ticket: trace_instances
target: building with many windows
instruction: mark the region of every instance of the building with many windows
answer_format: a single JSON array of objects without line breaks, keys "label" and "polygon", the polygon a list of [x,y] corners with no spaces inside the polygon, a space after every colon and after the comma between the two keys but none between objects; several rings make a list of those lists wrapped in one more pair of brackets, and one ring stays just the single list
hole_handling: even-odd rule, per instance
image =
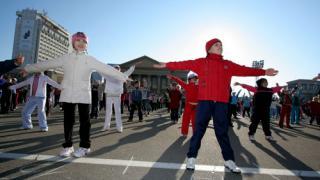
[{"label": "building with many windows", "polygon": [[[46,12],[40,12],[36,10],[30,9],[23,9],[25,10],[15,12],[17,16],[16,23],[14,40],[13,51],[13,58],[20,54],[24,55],[25,59],[25,64],[30,64],[49,60],[67,53],[71,51],[70,40],[70,36],[67,30],[60,25],[55,22],[48,17]],[[62,72],[63,73],[61,69],[56,69],[51,71],[52,76],[57,76],[53,79],[59,80],[62,76]]]},{"label": "building with many windows", "polygon": [[314,80],[299,79],[295,80],[287,82],[289,91],[297,86],[299,87],[301,91],[301,95],[302,101],[306,101],[310,100],[319,93],[320,89],[320,81]]}]

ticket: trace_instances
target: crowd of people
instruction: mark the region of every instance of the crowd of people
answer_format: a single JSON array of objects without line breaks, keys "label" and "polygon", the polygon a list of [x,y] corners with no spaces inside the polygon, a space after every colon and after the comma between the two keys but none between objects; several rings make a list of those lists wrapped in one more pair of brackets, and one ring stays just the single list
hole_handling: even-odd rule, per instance
[{"label": "crowd of people", "polygon": [[[167,68],[171,70],[185,70],[192,71],[188,76],[186,82],[170,74],[166,75],[172,82],[167,90],[161,94],[152,91],[147,82],[131,79],[130,75],[134,72],[135,66],[122,73],[120,66],[109,66],[87,54],[88,37],[81,31],[72,36],[73,52],[49,61],[24,66],[20,71],[24,76],[29,73],[33,75],[21,82],[4,74],[24,63],[24,58],[18,55],[17,59],[1,62],[1,113],[8,113],[15,110],[17,103],[24,104],[21,117],[22,129],[33,129],[31,118],[32,113],[37,106],[37,111],[40,130],[46,133],[49,129],[46,118],[50,113],[50,107],[59,105],[64,115],[64,141],[60,155],[66,157],[73,155],[80,158],[91,152],[91,142],[90,137],[91,119],[99,119],[104,108],[105,113],[104,124],[101,131],[109,131],[112,114],[115,113],[116,129],[119,133],[123,132],[122,114],[127,110],[128,114],[127,122],[132,122],[135,116],[141,123],[151,112],[161,108],[167,108],[172,122],[176,124],[181,116],[182,118],[181,136],[187,136],[190,123],[192,127],[192,135],[189,150],[187,154],[187,169],[194,170],[202,139],[206,131],[209,121],[213,119],[215,133],[222,152],[225,167],[236,174],[242,172],[236,165],[233,150],[231,146],[228,134],[228,128],[233,126],[231,121],[235,120],[240,121],[239,114],[243,117],[247,116],[251,120],[248,132],[248,139],[253,141],[259,123],[261,122],[266,140],[275,141],[271,134],[270,121],[278,120],[279,127],[283,128],[284,118],[286,122],[286,127],[290,128],[301,123],[301,117],[310,116],[310,125],[315,121],[320,126],[320,96],[319,92],[311,101],[302,101],[300,88],[288,89],[278,85],[269,89],[267,78],[260,78],[254,87],[236,82],[234,85],[239,85],[248,91],[249,96],[240,96],[242,91],[233,92],[230,86],[232,76],[275,76],[279,72],[272,68],[264,70],[242,66],[223,58],[222,53],[222,42],[218,39],[213,39],[207,42],[205,48],[207,56],[193,60],[155,64],[153,68]],[[79,148],[75,151],[73,147],[73,127],[75,123],[75,108],[78,108],[80,127],[80,139]],[[60,84],[54,81],[42,72],[59,67],[64,70],[64,78]],[[103,81],[90,80],[92,71],[96,71],[103,76]],[[136,109],[138,114],[134,116]]]}]

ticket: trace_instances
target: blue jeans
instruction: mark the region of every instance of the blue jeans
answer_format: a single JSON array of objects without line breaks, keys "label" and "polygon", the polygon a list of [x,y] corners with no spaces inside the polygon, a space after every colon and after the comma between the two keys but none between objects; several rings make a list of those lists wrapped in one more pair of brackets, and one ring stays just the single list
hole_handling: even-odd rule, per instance
[{"label": "blue jeans", "polygon": [[215,134],[221,149],[223,157],[225,161],[230,160],[234,160],[234,154],[232,148],[230,144],[228,133],[229,123],[227,116],[228,112],[228,103],[224,103],[205,100],[198,101],[196,116],[196,129],[191,139],[190,144],[189,150],[188,155],[187,153],[188,158],[192,157],[196,158],[198,154],[198,150],[200,149],[201,145],[201,141],[206,131],[206,129],[211,118],[213,116]]},{"label": "blue jeans", "polygon": [[298,124],[299,122],[300,117],[300,113],[299,110],[300,112],[300,107],[298,106],[292,106],[291,113],[291,121],[290,119],[292,125],[293,124]]},{"label": "blue jeans", "polygon": [[45,102],[46,102],[44,97],[42,97],[30,96],[28,101],[26,103],[22,111],[22,126],[25,128],[31,128],[33,127],[31,119],[31,115],[32,113],[35,109],[37,106],[37,115],[40,129],[48,129],[46,117],[45,112]]}]

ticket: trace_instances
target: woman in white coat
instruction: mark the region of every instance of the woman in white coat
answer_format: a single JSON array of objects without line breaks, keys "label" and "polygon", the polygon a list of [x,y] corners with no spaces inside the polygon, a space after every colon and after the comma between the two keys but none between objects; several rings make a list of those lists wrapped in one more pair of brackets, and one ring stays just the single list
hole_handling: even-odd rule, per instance
[{"label": "woman in white coat", "polygon": [[[64,77],[61,84],[61,88],[60,102],[63,102],[64,106],[64,129],[65,143],[63,143],[63,149],[60,153],[60,156],[69,156],[73,153],[74,157],[81,157],[87,155],[90,151],[91,142],[90,139],[90,131],[91,125],[89,115],[89,105],[91,102],[91,86],[90,79],[92,71],[96,71],[100,73],[104,76],[110,76],[123,82],[127,80],[128,76],[114,69],[114,68],[99,61],[93,57],[86,54],[88,39],[84,33],[78,32],[72,36],[72,43],[74,51],[72,53],[64,55],[56,59],[26,66],[23,71],[28,72],[38,72],[59,67],[63,69],[64,73]],[[79,132],[80,134],[80,148],[74,152],[72,137],[73,127],[75,120],[75,106],[78,105],[80,128]]]}]

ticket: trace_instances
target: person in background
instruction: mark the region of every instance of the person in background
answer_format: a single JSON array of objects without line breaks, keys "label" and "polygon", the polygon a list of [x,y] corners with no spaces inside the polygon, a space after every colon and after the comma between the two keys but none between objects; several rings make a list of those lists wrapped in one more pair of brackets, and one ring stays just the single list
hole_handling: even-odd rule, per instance
[{"label": "person in background", "polygon": [[170,85],[172,85],[171,89],[169,90],[170,104],[169,104],[171,115],[170,113],[171,121],[176,124],[179,118],[179,112],[178,112],[180,104],[181,97],[181,93],[179,87],[177,83],[174,82]]},{"label": "person in background", "polygon": [[195,130],[195,120],[196,110],[198,91],[198,78],[197,74],[193,73],[189,73],[191,74],[188,74],[188,83],[186,83],[179,78],[169,74],[166,76],[170,79],[175,81],[181,85],[183,89],[185,89],[186,94],[186,98],[185,105],[182,122],[181,133],[184,137],[188,135],[189,125],[191,123],[193,130],[193,134]]},{"label": "person in background", "polygon": [[37,108],[38,114],[38,118],[40,131],[45,132],[49,131],[48,130],[47,120],[46,117],[45,108],[47,92],[47,84],[49,84],[54,87],[57,88],[61,89],[61,86],[57,83],[44,74],[39,72],[40,73],[36,73],[32,76],[24,81],[20,82],[15,85],[10,86],[10,90],[11,89],[15,91],[20,88],[24,86],[30,86],[30,94],[29,98],[27,102],[24,106],[22,112],[22,125],[21,129],[32,129],[33,127],[31,116],[32,112]]},{"label": "person in background", "polygon": [[132,122],[133,118],[134,111],[137,109],[139,118],[139,122],[141,122],[143,121],[142,108],[142,93],[140,89],[140,83],[139,81],[135,81],[134,84],[134,89],[132,89],[129,96],[130,112],[129,118],[128,122]]},{"label": "person in background", "polygon": [[9,89],[9,88],[12,84],[12,78],[8,75],[4,75],[3,78],[4,82],[2,84],[0,88],[2,89],[1,106],[1,114],[5,114],[9,113],[10,107],[11,109],[12,99],[12,90]]},{"label": "person in background", "polygon": [[[114,107],[116,123],[117,130],[120,134],[121,133],[123,132],[123,128],[121,116],[121,95],[123,92],[123,86],[124,82],[110,77],[104,77],[106,82],[105,90],[106,96],[106,106],[105,122],[103,127],[101,131],[105,131],[110,129],[110,125],[112,113],[112,107]],[[129,76],[134,72],[135,66],[131,66],[126,72],[123,73]],[[116,70],[121,71],[120,65],[116,65],[115,68]]]},{"label": "person in background", "polygon": [[251,123],[249,127],[249,131],[248,135],[250,140],[253,141],[255,140],[254,135],[260,122],[261,121],[266,140],[270,141],[274,141],[274,139],[271,134],[270,127],[270,108],[273,94],[281,91],[282,87],[277,85],[277,86],[272,88],[268,88],[268,83],[267,79],[263,78],[262,78],[256,81],[257,87],[253,87],[245,84],[241,84],[237,82],[236,81],[235,85],[239,85],[248,90],[254,93],[253,100],[253,113],[251,117]]},{"label": "person in background", "polygon": [[0,61],[0,76],[18,67],[24,63],[24,56],[20,55],[18,56],[14,59],[8,60]]}]

